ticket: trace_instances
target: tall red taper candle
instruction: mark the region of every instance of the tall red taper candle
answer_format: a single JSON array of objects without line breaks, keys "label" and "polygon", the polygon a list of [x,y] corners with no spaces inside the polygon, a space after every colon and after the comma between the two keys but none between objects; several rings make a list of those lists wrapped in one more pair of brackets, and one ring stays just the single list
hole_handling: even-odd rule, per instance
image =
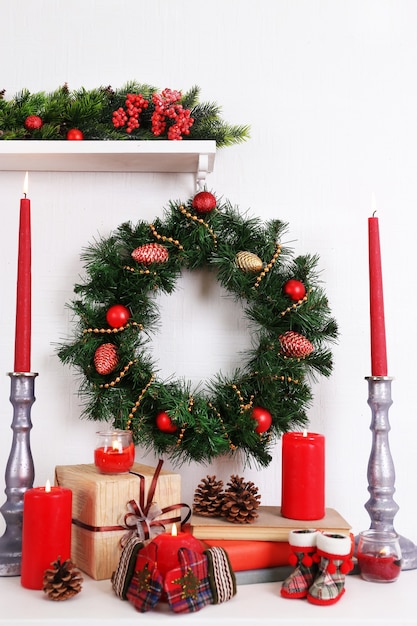
[{"label": "tall red taper candle", "polygon": [[384,306],[382,272],[378,218],[377,219],[374,215],[368,219],[369,256],[369,282],[370,304],[370,324],[371,346],[371,370],[372,376],[387,376],[388,372],[387,361]]},{"label": "tall red taper candle", "polygon": [[27,197],[28,173],[26,173],[24,184],[24,198],[21,199],[20,204],[19,242],[18,255],[17,285],[16,306],[15,349],[14,372],[31,372],[31,228],[30,201]]}]

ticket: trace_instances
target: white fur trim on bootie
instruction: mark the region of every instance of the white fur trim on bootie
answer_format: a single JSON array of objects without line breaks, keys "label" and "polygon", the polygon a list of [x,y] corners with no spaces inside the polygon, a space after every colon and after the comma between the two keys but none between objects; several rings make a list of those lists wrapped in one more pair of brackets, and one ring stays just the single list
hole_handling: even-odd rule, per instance
[{"label": "white fur trim on bootie", "polygon": [[320,533],[314,529],[297,529],[289,532],[288,540],[291,547],[295,547],[304,548],[311,547],[315,547],[317,542],[317,538]]},{"label": "white fur trim on bootie", "polygon": [[351,554],[352,546],[351,536],[344,535],[337,533],[325,532],[323,533],[319,533],[317,539],[317,549],[330,555],[343,557]]}]

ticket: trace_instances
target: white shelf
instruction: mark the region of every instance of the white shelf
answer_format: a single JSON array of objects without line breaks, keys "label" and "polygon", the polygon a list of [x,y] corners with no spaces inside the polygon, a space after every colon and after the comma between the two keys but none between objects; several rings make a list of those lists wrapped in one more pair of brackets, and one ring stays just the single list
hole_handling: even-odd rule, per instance
[{"label": "white shelf", "polygon": [[228,602],[216,605],[209,605],[197,613],[179,616],[168,610],[167,604],[159,604],[155,609],[144,614],[138,613],[129,602],[120,600],[113,591],[109,580],[95,582],[86,575],[81,593],[72,599],[62,602],[51,602],[42,591],[35,591],[22,588],[19,577],[0,579],[0,595],[1,599],[0,626],[114,626],[137,626],[142,623],[152,626],[168,626],[186,623],[190,626],[210,626],[214,623],[220,626],[404,626],[417,625],[417,615],[415,607],[415,590],[417,582],[417,570],[402,572],[397,582],[386,584],[368,583],[356,576],[347,576],[345,586],[346,592],[337,604],[328,607],[311,605],[307,600],[290,600],[280,597],[280,582],[238,586],[237,595]]},{"label": "white shelf", "polygon": [[201,183],[209,173],[213,172],[216,149],[216,141],[196,141],[192,140],[178,141],[161,140],[139,141],[130,140],[110,141],[49,141],[45,140],[9,141],[2,140],[0,144],[0,171],[98,172],[148,172],[195,173],[197,180]]}]

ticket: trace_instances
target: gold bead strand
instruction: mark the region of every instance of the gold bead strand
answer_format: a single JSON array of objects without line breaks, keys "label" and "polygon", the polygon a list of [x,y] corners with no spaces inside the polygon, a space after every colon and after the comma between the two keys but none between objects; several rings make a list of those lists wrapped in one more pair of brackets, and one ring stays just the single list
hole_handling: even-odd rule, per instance
[{"label": "gold bead strand", "polygon": [[[155,374],[152,374],[148,382],[144,388],[142,390],[139,396],[131,410],[131,411],[128,416],[127,427],[129,429],[135,413],[138,409],[144,396],[149,388],[153,382],[155,378]],[[138,424],[139,428],[140,424]]]},{"label": "gold bead strand", "polygon": [[245,404],[244,399],[241,393],[236,384],[231,384],[232,388],[236,393],[239,399],[241,412],[242,414],[245,410],[249,410],[253,405],[253,400],[254,396],[252,395],[249,402]]},{"label": "gold bead strand", "polygon": [[159,234],[156,230],[153,224],[149,224],[149,228],[151,229],[152,234],[157,240],[162,241],[165,243],[171,243],[179,248],[179,250],[183,250],[184,249],[179,240],[177,240],[171,237],[167,237]]},{"label": "gold bead strand", "polygon": [[257,289],[262,280],[271,269],[276,262],[278,258],[281,253],[281,245],[277,244],[275,252],[272,258],[268,264],[262,271],[258,276],[255,283],[254,288]]},{"label": "gold bead strand", "polygon": [[233,444],[228,433],[227,432],[225,427],[224,422],[219,412],[211,402],[208,402],[208,406],[213,410],[217,417],[220,423],[224,433],[224,436],[228,442],[230,450],[234,451],[237,450],[237,445]]},{"label": "gold bead strand", "polygon": [[118,328],[88,328],[83,330],[83,334],[116,334],[123,331],[127,329],[131,326],[136,326],[141,332],[143,329],[143,325],[139,323],[135,322],[130,322]]},{"label": "gold bead strand", "polygon": [[298,308],[303,304],[308,301],[308,294],[306,294],[303,298],[294,303],[283,311],[280,313],[281,317],[283,317],[287,314],[291,312],[292,312]]},{"label": "gold bead strand", "polygon": [[134,363],[137,361],[135,360],[131,361],[129,361],[129,362],[119,373],[117,377],[110,382],[108,383],[100,384],[99,387],[101,389],[107,389],[116,386],[126,374]]},{"label": "gold bead strand", "polygon": [[214,242],[214,245],[217,246],[217,237],[215,233],[211,227],[201,218],[200,218],[188,211],[187,210],[182,204],[179,208],[179,211],[186,217],[204,226],[208,231],[212,237]]}]

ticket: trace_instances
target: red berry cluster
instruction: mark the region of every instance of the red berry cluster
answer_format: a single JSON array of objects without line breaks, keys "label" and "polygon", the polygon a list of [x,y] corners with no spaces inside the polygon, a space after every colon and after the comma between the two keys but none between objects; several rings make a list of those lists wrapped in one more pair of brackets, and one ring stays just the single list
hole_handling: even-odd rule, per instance
[{"label": "red berry cluster", "polygon": [[139,117],[143,110],[148,107],[149,103],[141,94],[127,94],[125,103],[126,107],[126,111],[121,107],[115,111],[114,110],[112,120],[115,128],[123,127],[127,123],[126,133],[131,133],[135,128],[139,128]]},{"label": "red berry cluster", "polygon": [[166,119],[175,120],[173,124],[169,126],[167,136],[169,140],[181,140],[183,135],[188,135],[194,120],[190,115],[190,109],[184,109],[179,102],[182,94],[178,91],[166,88],[159,94],[154,94],[152,100],[155,106],[155,110],[151,117],[152,127],[152,132],[156,137],[164,133],[166,129]]}]

